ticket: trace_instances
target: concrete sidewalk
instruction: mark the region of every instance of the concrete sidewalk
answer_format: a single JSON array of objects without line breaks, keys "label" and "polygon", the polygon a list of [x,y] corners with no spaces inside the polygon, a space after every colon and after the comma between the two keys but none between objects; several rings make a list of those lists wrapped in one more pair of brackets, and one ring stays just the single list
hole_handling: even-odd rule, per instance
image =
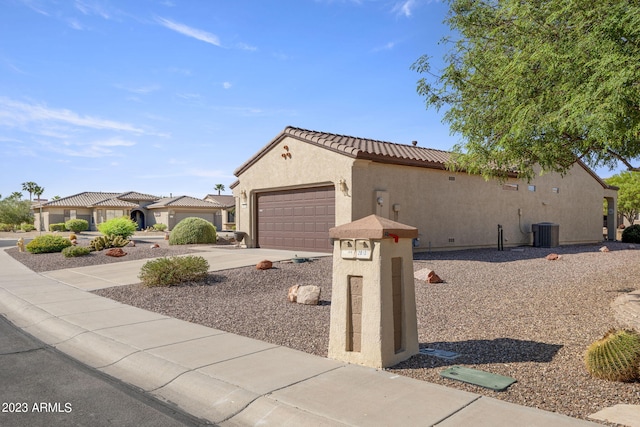
[{"label": "concrete sidewalk", "polygon": [[[171,318],[129,306],[85,292],[97,271],[67,272],[67,281],[71,274],[88,277],[69,285],[53,278],[51,274],[41,275],[33,272],[0,250],[0,313],[25,331],[92,367],[144,390],[162,400],[208,422],[227,426],[268,425],[279,426],[468,426],[586,426],[595,424],[553,413],[522,406],[381,371],[331,360]],[[123,280],[119,275],[102,280],[98,286]],[[246,260],[251,252],[235,251],[235,256]],[[111,269],[134,271],[134,266],[124,268],[120,262]],[[255,256],[275,260],[260,249]]]}]

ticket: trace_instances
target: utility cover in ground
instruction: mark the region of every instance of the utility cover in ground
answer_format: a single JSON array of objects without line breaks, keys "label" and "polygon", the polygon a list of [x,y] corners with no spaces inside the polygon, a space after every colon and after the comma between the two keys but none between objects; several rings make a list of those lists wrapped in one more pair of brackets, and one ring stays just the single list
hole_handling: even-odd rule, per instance
[{"label": "utility cover in ground", "polygon": [[440,375],[446,378],[457,380],[498,391],[502,391],[508,388],[512,384],[516,382],[516,379],[509,377],[464,367],[458,366],[454,366],[441,372]]}]

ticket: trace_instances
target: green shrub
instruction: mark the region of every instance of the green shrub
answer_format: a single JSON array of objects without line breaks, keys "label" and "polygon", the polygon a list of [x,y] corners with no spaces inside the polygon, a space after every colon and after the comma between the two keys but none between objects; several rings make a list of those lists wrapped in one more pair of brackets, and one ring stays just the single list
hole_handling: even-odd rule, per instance
[{"label": "green shrub", "polygon": [[153,230],[158,231],[164,231],[167,229],[167,225],[162,223],[158,223],[153,225]]},{"label": "green shrub", "polygon": [[106,236],[98,236],[91,240],[90,245],[91,250],[99,251],[105,249],[117,247],[124,247],[130,243],[130,241],[120,236],[112,235]]},{"label": "green shrub", "polygon": [[133,235],[137,229],[137,223],[125,216],[117,218],[114,218],[98,225],[98,229],[103,235],[108,236],[112,235],[115,236],[120,236],[125,239],[126,239]]},{"label": "green shrub", "polygon": [[159,258],[146,262],[142,267],[139,276],[144,286],[151,287],[165,286],[165,287],[187,282],[201,280],[207,276],[209,265],[207,261],[201,256],[181,256],[183,257]]},{"label": "green shrub", "polygon": [[9,232],[13,231],[15,226],[11,224],[1,223],[0,224],[0,231],[5,232]]},{"label": "green shrub", "polygon": [[57,223],[55,224],[50,224],[49,227],[49,231],[64,231],[66,230],[65,223]]},{"label": "green shrub", "polygon": [[71,257],[77,257],[86,255],[90,253],[91,252],[91,248],[90,247],[82,246],[71,246],[67,247],[62,250],[62,254],[66,257],[70,258]]},{"label": "green shrub", "polygon": [[625,228],[622,233],[622,242],[629,243],[640,243],[640,224],[635,224]]},{"label": "green shrub", "polygon": [[20,229],[25,232],[35,231],[35,227],[33,224],[27,223],[23,223],[20,225]]},{"label": "green shrub", "polygon": [[585,364],[588,371],[591,375],[597,378],[613,381],[630,381],[638,377],[640,365],[640,335],[634,331],[628,330],[611,330],[601,339],[593,343],[587,350],[585,356]]},{"label": "green shrub", "polygon": [[216,227],[211,223],[201,218],[195,217],[188,217],[179,222],[173,229],[170,234],[169,241],[169,245],[192,244],[213,243],[215,244],[217,240]]},{"label": "green shrub", "polygon": [[26,250],[34,254],[45,253],[61,252],[65,248],[71,246],[72,244],[70,240],[61,236],[53,235],[42,235],[35,238],[26,245]]},{"label": "green shrub", "polygon": [[72,219],[65,222],[65,229],[74,232],[79,232],[86,231],[89,229],[89,225],[88,221],[81,219]]}]

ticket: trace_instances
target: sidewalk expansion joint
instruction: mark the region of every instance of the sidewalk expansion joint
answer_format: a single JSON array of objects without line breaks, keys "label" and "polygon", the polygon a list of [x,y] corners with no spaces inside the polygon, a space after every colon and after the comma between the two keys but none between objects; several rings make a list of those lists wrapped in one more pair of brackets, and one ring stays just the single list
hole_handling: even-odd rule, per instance
[{"label": "sidewalk expansion joint", "polygon": [[464,405],[448,415],[433,424],[434,427],[440,424],[463,410],[471,405],[476,402],[484,396],[477,396],[477,397],[465,405]]}]

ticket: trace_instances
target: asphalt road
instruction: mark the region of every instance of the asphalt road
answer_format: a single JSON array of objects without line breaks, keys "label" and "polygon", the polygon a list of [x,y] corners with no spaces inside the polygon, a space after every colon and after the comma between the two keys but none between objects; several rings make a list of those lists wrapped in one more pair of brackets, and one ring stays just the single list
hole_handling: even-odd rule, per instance
[{"label": "asphalt road", "polygon": [[181,412],[136,389],[103,374],[82,364],[18,329],[5,318],[0,315],[0,426],[7,427],[118,426],[151,426],[158,427],[211,425]]}]

